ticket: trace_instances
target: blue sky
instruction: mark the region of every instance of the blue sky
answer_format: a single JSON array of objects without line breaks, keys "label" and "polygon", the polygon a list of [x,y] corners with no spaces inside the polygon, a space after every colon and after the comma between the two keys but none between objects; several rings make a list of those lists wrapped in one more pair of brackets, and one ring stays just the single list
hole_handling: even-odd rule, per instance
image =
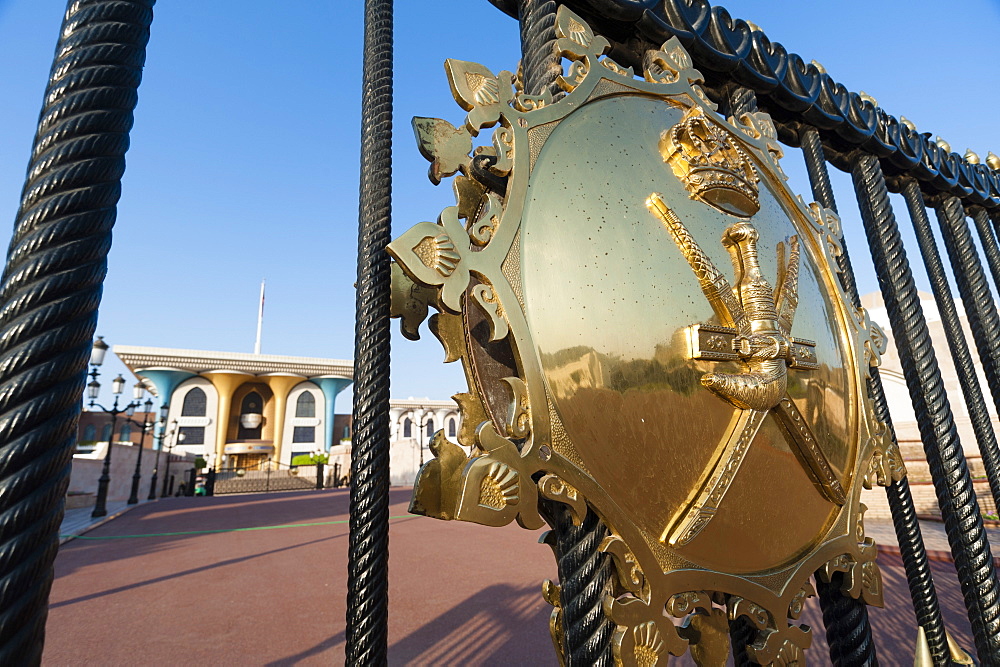
[{"label": "blue sky", "polygon": [[[156,9],[98,328],[110,343],[251,352],[253,347],[260,279],[268,279],[263,346],[264,353],[340,358],[352,357],[360,107],[362,2],[295,1],[281,4],[227,0],[161,0]],[[920,129],[944,136],[955,150],[1000,151],[995,46],[1000,20],[997,1],[956,0],[944,15],[940,2],[898,0],[782,3],[744,0],[725,3],[732,15],[755,21],[770,37],[809,60],[814,58],[851,90],[866,90],[891,114],[908,116]],[[395,235],[453,203],[449,185],[431,186],[408,125],[412,115],[443,117],[457,124],[464,115],[451,98],[441,65],[446,57],[477,61],[495,70],[516,68],[518,54],[517,24],[483,0],[396,1],[394,223]],[[65,0],[0,0],[0,210],[7,211],[2,240],[9,238]],[[459,367],[441,365],[441,349],[429,333],[417,344],[394,337],[392,396],[445,398],[466,388]],[[848,178],[837,173],[834,180],[863,291],[877,287],[864,254]],[[785,164],[797,192],[809,194],[797,164]],[[109,361],[104,384],[123,367]],[[348,391],[338,401],[339,412],[350,411]],[[901,204],[896,210],[905,231],[909,223]]]}]

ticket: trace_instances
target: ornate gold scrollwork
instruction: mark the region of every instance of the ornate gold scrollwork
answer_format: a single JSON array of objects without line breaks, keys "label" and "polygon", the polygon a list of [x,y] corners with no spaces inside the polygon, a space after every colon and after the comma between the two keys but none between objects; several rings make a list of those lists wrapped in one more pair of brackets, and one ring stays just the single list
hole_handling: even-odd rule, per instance
[{"label": "ornate gold scrollwork", "polygon": [[612,556],[620,582],[625,591],[648,603],[650,591],[646,578],[636,557],[621,538],[611,534],[602,541],[599,550]]},{"label": "ornate gold scrollwork", "polygon": [[557,655],[560,665],[565,665],[564,643],[563,639],[564,635],[562,620],[561,587],[550,580],[547,579],[542,582],[542,596],[545,601],[553,607],[549,620],[549,628],[555,651]]}]

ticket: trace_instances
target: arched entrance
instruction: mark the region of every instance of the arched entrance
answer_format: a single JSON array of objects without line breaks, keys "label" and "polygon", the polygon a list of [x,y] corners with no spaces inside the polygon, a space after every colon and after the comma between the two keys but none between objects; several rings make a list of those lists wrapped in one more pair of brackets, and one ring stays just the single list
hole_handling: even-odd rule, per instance
[{"label": "arched entrance", "polygon": [[263,420],[263,399],[257,391],[252,391],[243,398],[240,407],[240,416],[237,435],[237,440],[257,440],[261,439]]},{"label": "arched entrance", "polygon": [[233,403],[235,410],[231,413],[229,434],[224,450],[227,460],[227,466],[250,470],[261,469],[274,455],[274,418],[273,393],[265,384],[254,382],[243,385],[234,392]]}]

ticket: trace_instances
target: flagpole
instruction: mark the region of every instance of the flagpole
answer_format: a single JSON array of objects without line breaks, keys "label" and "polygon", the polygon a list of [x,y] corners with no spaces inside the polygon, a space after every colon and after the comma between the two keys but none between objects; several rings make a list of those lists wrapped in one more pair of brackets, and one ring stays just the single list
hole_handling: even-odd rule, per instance
[{"label": "flagpole", "polygon": [[265,291],[265,284],[266,280],[262,280],[261,284],[259,305],[257,322],[256,337],[254,349],[254,354],[261,354],[261,342],[262,322],[264,309]]}]

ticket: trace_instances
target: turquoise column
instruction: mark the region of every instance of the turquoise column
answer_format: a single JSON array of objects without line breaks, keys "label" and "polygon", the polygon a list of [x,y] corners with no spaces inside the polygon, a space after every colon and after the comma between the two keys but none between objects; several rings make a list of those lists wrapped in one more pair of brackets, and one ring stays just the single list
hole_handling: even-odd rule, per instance
[{"label": "turquoise column", "polygon": [[[197,376],[193,373],[185,371],[166,369],[152,369],[150,370],[142,370],[135,372],[138,376],[146,379],[154,385],[161,405],[169,405],[173,393],[179,384],[192,377]],[[161,424],[160,428],[164,428]]]},{"label": "turquoise column", "polygon": [[337,377],[320,377],[310,378],[310,381],[318,385],[323,392],[325,401],[324,444],[324,450],[329,451],[334,441],[334,436],[335,398],[342,390],[352,383],[352,379]]}]

